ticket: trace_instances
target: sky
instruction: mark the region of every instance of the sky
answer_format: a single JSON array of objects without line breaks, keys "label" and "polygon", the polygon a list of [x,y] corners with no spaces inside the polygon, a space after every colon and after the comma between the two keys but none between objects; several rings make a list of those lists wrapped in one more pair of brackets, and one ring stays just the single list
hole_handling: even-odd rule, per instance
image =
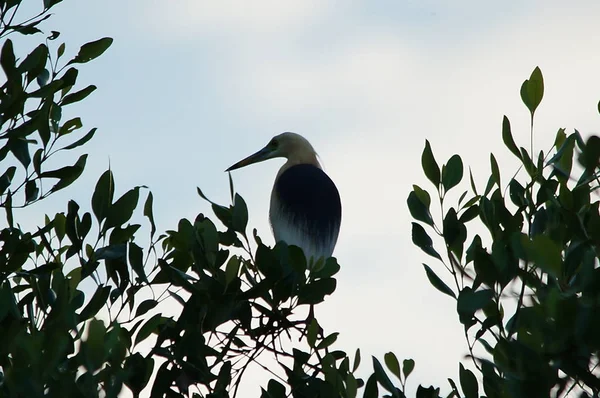
[{"label": "sky", "polygon": [[[42,28],[61,31],[71,57],[80,44],[109,35],[115,43],[102,57],[80,69],[81,86],[94,83],[99,89],[85,101],[71,107],[70,113],[82,116],[85,128],[98,127],[97,136],[82,151],[90,154],[86,171],[74,186],[19,214],[22,224],[39,224],[44,214],[65,211],[68,198],[87,204],[98,176],[110,166],[115,175],[118,194],[136,185],[147,185],[154,193],[158,231],[174,228],[180,218],[193,219],[199,212],[210,213],[210,207],[195,194],[197,185],[216,202],[229,203],[227,167],[264,146],[272,136],[287,130],[304,135],[318,152],[325,169],[341,191],[344,221],[335,254],[341,266],[336,292],[317,308],[317,315],[326,331],[339,331],[338,347],[349,353],[360,347],[368,368],[370,356],[392,351],[400,358],[415,358],[417,367],[409,380],[409,393],[420,383],[449,389],[446,378],[458,378],[458,362],[465,359],[467,348],[453,301],[430,286],[421,263],[425,262],[443,276],[443,268],[412,245],[406,198],[414,183],[431,190],[420,168],[420,156],[427,138],[440,164],[457,152],[472,169],[477,184],[483,188],[489,172],[489,153],[494,152],[507,181],[517,165],[501,141],[502,115],[509,116],[518,145],[529,146],[529,115],[519,96],[520,85],[538,65],[545,78],[545,96],[536,114],[535,148],[548,148],[559,128],[578,129],[584,135],[598,133],[600,89],[600,4],[596,1],[507,1],[495,4],[468,0],[453,2],[438,0],[363,1],[305,0],[297,3],[272,0],[242,1],[147,0],[63,1]],[[251,223],[267,243],[272,243],[267,217],[271,186],[282,161],[274,160],[234,172],[235,189],[247,200]],[[245,385],[244,396],[259,396],[258,385],[269,377],[258,375]]]}]

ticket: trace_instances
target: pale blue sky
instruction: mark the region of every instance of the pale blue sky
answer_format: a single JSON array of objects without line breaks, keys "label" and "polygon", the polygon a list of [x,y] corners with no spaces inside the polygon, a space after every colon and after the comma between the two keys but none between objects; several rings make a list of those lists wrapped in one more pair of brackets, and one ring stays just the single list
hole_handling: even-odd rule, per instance
[{"label": "pale blue sky", "polygon": [[[537,115],[536,143],[546,148],[559,127],[578,128],[584,135],[599,131],[596,105],[600,97],[600,26],[600,4],[596,1],[507,1],[498,6],[475,1],[322,1],[284,2],[275,0],[206,2],[189,0],[76,2],[68,0],[56,7],[56,15],[43,27],[62,31],[68,54],[75,54],[77,45],[106,35],[115,38],[113,47],[98,60],[81,68],[81,83],[95,83],[99,88],[93,96],[73,108],[88,128],[99,127],[97,137],[85,148],[91,154],[84,177],[75,186],[26,212],[29,220],[41,220],[41,214],[64,210],[68,197],[87,204],[96,180],[111,162],[119,192],[135,185],[147,184],[153,191],[159,230],[172,229],[179,219],[210,210],[196,194],[196,185],[216,201],[227,202],[229,195],[225,168],[263,146],[271,136],[286,130],[303,134],[321,155],[325,168],[341,191],[343,206],[342,230],[335,254],[341,266],[337,292],[316,311],[327,331],[340,331],[339,347],[349,352],[362,347],[364,358],[393,350],[399,358],[413,357],[418,363],[410,385],[434,383],[448,389],[446,378],[458,376],[458,363],[467,351],[453,302],[430,287],[420,263],[426,262],[443,276],[442,268],[411,245],[410,217],[404,203],[413,182],[430,189],[420,170],[420,154],[427,137],[441,162],[458,152],[473,169],[478,184],[485,182],[491,150],[507,169],[505,180],[515,169],[508,152],[503,149],[500,134],[502,115],[508,114],[519,145],[528,146],[528,114],[519,97],[520,84],[538,64],[545,76],[546,93]],[[280,162],[273,161],[234,172],[236,187],[249,204],[251,227],[256,227],[267,242],[271,240],[267,217],[270,189]],[[257,382],[247,384],[248,397],[259,395]]]}]

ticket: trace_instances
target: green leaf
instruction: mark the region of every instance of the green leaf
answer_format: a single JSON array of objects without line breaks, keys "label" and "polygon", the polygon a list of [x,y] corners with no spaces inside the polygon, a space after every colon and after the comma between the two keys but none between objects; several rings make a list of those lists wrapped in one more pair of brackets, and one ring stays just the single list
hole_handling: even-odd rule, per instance
[{"label": "green leaf", "polygon": [[88,62],[98,57],[104,53],[111,45],[114,39],[106,37],[101,39],[91,42],[85,44],[81,47],[77,56],[68,62],[67,65],[78,63],[80,64]]},{"label": "green leaf", "polygon": [[524,246],[528,255],[538,268],[546,272],[554,277],[560,277],[562,270],[562,257],[560,245],[555,242],[547,235],[537,235],[529,242],[527,242],[527,237],[523,235],[524,242]]},{"label": "green leaf", "polygon": [[357,392],[358,386],[356,378],[351,374],[346,375],[346,397],[349,398],[354,398],[357,396]]},{"label": "green leaf", "polygon": [[438,252],[432,246],[433,242],[423,227],[419,223],[412,222],[412,239],[413,243],[423,250],[425,253],[442,261],[442,259]]},{"label": "green leaf", "polygon": [[417,220],[424,222],[432,227],[434,223],[428,208],[419,198],[415,192],[416,191],[411,191],[407,199],[407,204],[412,217]]},{"label": "green leaf", "polygon": [[403,362],[403,368],[402,370],[405,378],[406,378],[411,374],[414,369],[415,365],[415,361],[412,359],[405,359]]},{"label": "green leaf", "polygon": [[430,144],[428,140],[426,140],[426,144],[422,154],[421,161],[423,170],[428,179],[437,187],[439,186],[441,180],[440,169],[434,157]]},{"label": "green leaf", "polygon": [[379,361],[373,356],[372,358],[373,362],[374,374],[378,382],[388,391],[395,394],[396,389],[383,368]]},{"label": "green leaf", "polygon": [[7,144],[10,151],[21,164],[26,168],[28,167],[31,162],[31,159],[29,151],[28,142],[26,139],[18,138],[9,138]]},{"label": "green leaf", "polygon": [[504,115],[502,125],[502,136],[505,146],[517,157],[521,160],[521,155],[515,142],[512,135],[510,123],[509,119]]},{"label": "green leaf", "polygon": [[462,179],[464,170],[462,160],[459,155],[453,155],[443,169],[442,176],[442,183],[446,192],[447,191],[459,184]]},{"label": "green leaf", "polygon": [[465,398],[479,398],[478,391],[478,383],[476,378],[474,374],[468,369],[464,368],[462,364],[459,364],[459,375],[461,387],[463,391]]},{"label": "green leaf", "polygon": [[431,201],[431,198],[428,192],[424,190],[417,185],[413,185],[413,190],[420,201],[429,209]]},{"label": "green leaf", "polygon": [[0,177],[0,195],[3,194],[10,185],[12,180],[14,177],[16,171],[16,167],[15,166],[11,166],[6,169],[6,170]]},{"label": "green leaf", "polygon": [[240,261],[238,257],[234,256],[232,256],[227,263],[225,273],[226,286],[228,286],[234,279],[238,277],[240,266]]},{"label": "green leaf", "polygon": [[424,264],[423,265],[425,269],[426,274],[430,282],[437,290],[454,298],[456,298],[455,294],[449,286],[440,279],[428,265]]},{"label": "green leaf", "polygon": [[331,294],[335,291],[336,285],[336,280],[333,278],[328,278],[324,279],[320,279],[309,284],[302,286],[298,294],[298,305],[307,304],[317,304],[323,301],[325,296]]},{"label": "green leaf", "polygon": [[96,85],[89,85],[83,89],[73,93],[67,95],[60,101],[60,105],[63,106],[74,103],[78,102],[84,99],[97,89]]},{"label": "green leaf", "polygon": [[133,242],[128,242],[128,259],[131,266],[133,270],[143,282],[148,283],[147,277],[144,269],[143,254],[143,249]]},{"label": "green leaf", "polygon": [[40,175],[40,177],[45,178],[57,178],[60,180],[52,187],[52,191],[55,192],[68,186],[72,184],[76,180],[77,180],[84,170],[87,158],[87,154],[82,154],[79,158],[76,163],[72,166],[68,166],[55,170],[43,172]]},{"label": "green leaf", "polygon": [[327,348],[333,344],[334,344],[337,339],[337,337],[339,334],[338,332],[334,332],[326,337],[317,345],[316,350],[321,350]]},{"label": "green leaf", "polygon": [[139,186],[130,190],[123,195],[113,204],[108,209],[105,223],[103,227],[103,231],[106,231],[110,228],[120,226],[130,220],[137,205],[139,198]]},{"label": "green leaf", "polygon": [[378,390],[377,379],[375,374],[372,374],[367,381],[363,395],[363,398],[377,398],[379,397]]},{"label": "green leaf", "polygon": [[88,330],[87,337],[83,344],[82,350],[84,354],[86,368],[91,372],[92,372],[100,368],[103,364],[105,355],[104,338],[106,334],[106,328],[102,320],[94,319],[88,324]]},{"label": "green leaf", "polygon": [[143,215],[147,217],[150,223],[151,227],[151,240],[154,235],[156,231],[156,228],[153,213],[153,197],[152,192],[149,192],[147,198],[145,202],[143,211]]},{"label": "green leaf", "polygon": [[316,340],[318,335],[319,327],[317,320],[313,318],[308,326],[307,331],[306,338],[307,336],[307,342],[311,348],[315,348]]},{"label": "green leaf", "polygon": [[543,77],[540,69],[537,66],[532,73],[529,79],[525,80],[521,87],[521,98],[523,102],[527,107],[531,113],[532,117],[540,103],[543,97],[544,91],[544,86]]},{"label": "green leaf", "polygon": [[76,130],[81,128],[83,126],[80,118],[76,116],[76,118],[71,119],[64,123],[60,128],[58,133],[59,137],[62,136],[69,134]]},{"label": "green leaf", "polygon": [[490,303],[494,296],[494,291],[487,289],[486,290],[474,291],[470,287],[466,287],[460,291],[457,302],[457,311],[459,315],[461,323],[468,325],[476,311],[482,309]]},{"label": "green leaf", "polygon": [[499,188],[501,188],[501,182],[499,168],[498,164],[494,155],[490,154],[491,173],[492,180],[496,183]]},{"label": "green leaf", "polygon": [[360,366],[361,358],[360,349],[357,349],[356,351],[354,360],[353,365],[353,372],[355,372],[358,368]]},{"label": "green leaf", "polygon": [[37,199],[39,194],[39,190],[37,186],[36,180],[30,180],[26,182],[25,191],[25,202],[28,203]]},{"label": "green leaf", "polygon": [[78,322],[83,322],[95,316],[98,312],[106,303],[111,290],[110,286],[99,286],[96,290],[94,294],[88,303],[81,311],[78,318]]},{"label": "green leaf", "polygon": [[92,197],[92,210],[100,224],[106,217],[114,196],[114,179],[111,170],[107,170],[102,174],[97,183]]},{"label": "green leaf", "polygon": [[157,300],[151,299],[146,299],[139,304],[136,310],[135,318],[136,316],[136,318],[147,313],[149,311],[156,307],[158,304]]},{"label": "green leaf", "polygon": [[70,150],[83,145],[89,141],[94,135],[97,129],[93,128],[84,136],[71,144],[64,147],[62,149],[66,150]]},{"label": "green leaf", "polygon": [[240,195],[236,193],[234,200],[234,205],[232,211],[232,221],[233,229],[238,232],[244,235],[247,226],[248,220],[248,209],[246,203]]},{"label": "green leaf", "polygon": [[162,320],[162,314],[156,314],[145,323],[140,329],[136,336],[135,341],[135,345],[143,341],[148,337],[154,332],[155,332],[157,328],[160,324]]},{"label": "green leaf", "polygon": [[400,380],[402,380],[400,372],[400,367],[399,362],[397,358],[393,352],[389,352],[384,355],[384,361],[388,369]]}]

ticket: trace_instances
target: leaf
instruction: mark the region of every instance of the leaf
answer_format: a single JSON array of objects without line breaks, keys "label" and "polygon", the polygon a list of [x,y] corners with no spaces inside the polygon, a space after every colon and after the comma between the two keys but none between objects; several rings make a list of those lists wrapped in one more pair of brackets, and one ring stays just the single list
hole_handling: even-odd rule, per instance
[{"label": "leaf", "polygon": [[155,315],[146,322],[140,329],[136,336],[135,341],[135,345],[143,341],[148,337],[154,332],[155,332],[162,320],[162,316],[160,313]]},{"label": "leaf", "polygon": [[428,192],[424,190],[417,185],[413,185],[413,190],[420,201],[429,209],[431,201],[431,198]]},{"label": "leaf", "polygon": [[10,151],[21,164],[26,168],[28,167],[31,162],[31,159],[28,146],[28,142],[26,139],[16,138],[9,138],[7,144]]},{"label": "leaf", "polygon": [[432,227],[434,223],[428,208],[419,198],[415,192],[416,191],[411,191],[407,199],[407,204],[412,217],[417,220],[424,222]]},{"label": "leaf", "polygon": [[314,348],[316,343],[317,335],[318,335],[319,327],[317,320],[313,318],[308,326],[306,336],[309,347]]},{"label": "leaf", "polygon": [[331,294],[335,291],[336,285],[336,280],[333,278],[329,278],[325,279],[320,279],[309,284],[302,286],[298,294],[298,305],[307,304],[317,304],[323,301],[325,296]]},{"label": "leaf", "polygon": [[498,164],[494,155],[490,154],[491,173],[492,180],[496,183],[499,188],[501,188],[501,184],[499,168]]},{"label": "leaf", "polygon": [[378,398],[379,394],[378,393],[378,388],[376,376],[375,374],[372,374],[367,381],[363,395],[363,398]]},{"label": "leaf", "polygon": [[373,362],[374,374],[378,382],[389,392],[394,393],[396,389],[378,360],[373,356],[372,358]]},{"label": "leaf", "polygon": [[412,222],[412,239],[413,243],[423,250],[425,253],[442,261],[442,259],[438,252],[432,246],[433,242],[423,227],[419,223]]},{"label": "leaf", "polygon": [[156,228],[153,213],[153,197],[152,192],[149,192],[147,198],[145,202],[143,211],[143,215],[147,217],[150,223],[151,227],[151,240],[154,235],[156,231]]},{"label": "leaf", "polygon": [[[524,246],[528,255],[537,267],[556,278],[560,276],[562,271],[562,262],[561,247],[547,235],[536,235],[529,243],[525,243]],[[524,235],[525,241],[527,239]]]},{"label": "leaf", "polygon": [[421,161],[423,170],[428,179],[437,187],[440,183],[440,169],[434,157],[430,144],[428,140],[426,140],[426,144],[422,154]]},{"label": "leaf", "polygon": [[450,296],[456,299],[455,295],[451,288],[436,275],[432,269],[427,265],[423,264],[428,278],[430,282],[435,288],[441,292]]},{"label": "leaf", "polygon": [[143,282],[148,283],[147,277],[145,273],[143,259],[143,249],[133,242],[128,242],[128,257],[129,263],[134,271]]},{"label": "leaf", "polygon": [[469,286],[460,291],[457,302],[457,310],[461,323],[468,325],[476,311],[482,309],[490,303],[494,296],[494,291],[487,289],[486,290],[474,291]]},{"label": "leaf", "polygon": [[16,171],[16,167],[15,166],[11,166],[6,169],[6,170],[0,177],[0,195],[3,194],[10,185],[12,180],[14,177]]},{"label": "leaf", "polygon": [[157,300],[152,299],[148,299],[143,301],[137,307],[135,316],[136,318],[147,313],[149,311],[156,307],[158,304]]},{"label": "leaf", "polygon": [[94,192],[92,196],[92,210],[100,224],[105,219],[112,202],[114,194],[114,182],[111,170],[106,170],[101,176],[96,184]]},{"label": "leaf", "polygon": [[340,334],[337,332],[333,332],[335,333],[332,333],[326,337],[317,345],[316,350],[321,350],[327,348],[333,344],[334,344],[337,339],[337,336]]},{"label": "leaf", "polygon": [[447,164],[444,168],[442,174],[442,183],[446,192],[447,191],[459,184],[462,179],[464,170],[462,160],[459,155],[453,155],[449,160]]},{"label": "leaf", "polygon": [[235,195],[234,204],[232,211],[232,225],[234,230],[241,233],[241,234],[245,234],[246,229],[248,221],[248,209],[246,203],[240,195],[236,193]]},{"label": "leaf", "polygon": [[88,303],[81,311],[78,318],[78,322],[83,322],[95,316],[98,312],[106,303],[111,290],[110,286],[99,286],[96,290],[94,294]]},{"label": "leaf", "polygon": [[234,256],[232,256],[227,263],[225,271],[225,275],[226,285],[227,286],[238,276],[240,267],[240,261],[238,257]]},{"label": "leaf", "polygon": [[78,102],[84,99],[97,89],[96,85],[89,85],[83,89],[73,93],[67,95],[60,101],[60,105],[63,106],[74,103]]},{"label": "leaf", "polygon": [[502,136],[505,146],[516,156],[521,160],[521,155],[515,142],[512,135],[510,123],[509,119],[504,115],[502,125]]},{"label": "leaf", "polygon": [[58,133],[59,137],[62,136],[69,134],[76,130],[81,128],[83,126],[80,118],[76,116],[76,118],[71,119],[64,123],[60,128]]},{"label": "leaf", "polygon": [[532,73],[529,79],[525,80],[521,87],[521,92],[520,92],[522,101],[526,105],[530,112],[532,117],[535,111],[541,102],[544,92],[544,86],[543,77],[540,69],[537,66]]},{"label": "leaf", "polygon": [[353,365],[353,372],[355,372],[358,368],[360,366],[361,358],[360,349],[357,349],[355,355],[355,357]]},{"label": "leaf", "polygon": [[400,368],[398,359],[397,358],[393,352],[389,352],[384,355],[384,361],[388,369],[400,380],[402,380],[400,372]]},{"label": "leaf", "polygon": [[105,223],[103,227],[103,231],[106,231],[110,228],[123,225],[125,223],[130,220],[137,205],[139,197],[139,186],[130,190],[123,195],[114,203],[108,209]]},{"label": "leaf", "polygon": [[479,398],[478,391],[478,383],[476,378],[474,374],[468,369],[464,368],[462,364],[459,364],[459,375],[461,387],[463,391],[465,398]]},{"label": "leaf", "polygon": [[101,39],[91,42],[84,44],[80,49],[78,54],[71,60],[66,64],[68,65],[77,63],[81,64],[86,63],[98,57],[104,53],[111,45],[114,39],[106,37]]},{"label": "leaf", "polygon": [[58,178],[59,180],[52,188],[52,192],[55,192],[68,186],[78,179],[84,170],[87,158],[87,154],[82,154],[79,158],[76,163],[72,166],[67,166],[56,170],[48,171],[41,173],[40,176],[42,178]]},{"label": "leaf", "polygon": [[85,144],[86,143],[93,137],[97,129],[93,128],[84,136],[71,144],[64,147],[62,149],[66,150],[70,150]]},{"label": "leaf", "polygon": [[405,359],[403,362],[403,368],[402,370],[405,378],[406,378],[411,374],[414,369],[415,365],[415,361],[412,359]]},{"label": "leaf", "polygon": [[25,191],[25,202],[28,203],[37,199],[38,198],[39,190],[36,183],[36,180],[30,180],[26,182]]}]

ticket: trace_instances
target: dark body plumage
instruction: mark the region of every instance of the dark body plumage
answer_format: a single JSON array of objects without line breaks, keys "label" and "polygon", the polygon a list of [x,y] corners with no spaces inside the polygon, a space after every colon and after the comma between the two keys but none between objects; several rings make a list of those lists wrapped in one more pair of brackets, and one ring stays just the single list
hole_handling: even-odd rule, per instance
[{"label": "dark body plumage", "polygon": [[334,183],[324,171],[312,164],[296,164],[285,169],[277,179],[272,192],[270,219],[276,241],[282,240],[291,245],[300,246],[304,251],[308,260],[312,257],[316,260],[320,257],[331,257],[339,234],[341,219],[341,202],[339,193]]}]

